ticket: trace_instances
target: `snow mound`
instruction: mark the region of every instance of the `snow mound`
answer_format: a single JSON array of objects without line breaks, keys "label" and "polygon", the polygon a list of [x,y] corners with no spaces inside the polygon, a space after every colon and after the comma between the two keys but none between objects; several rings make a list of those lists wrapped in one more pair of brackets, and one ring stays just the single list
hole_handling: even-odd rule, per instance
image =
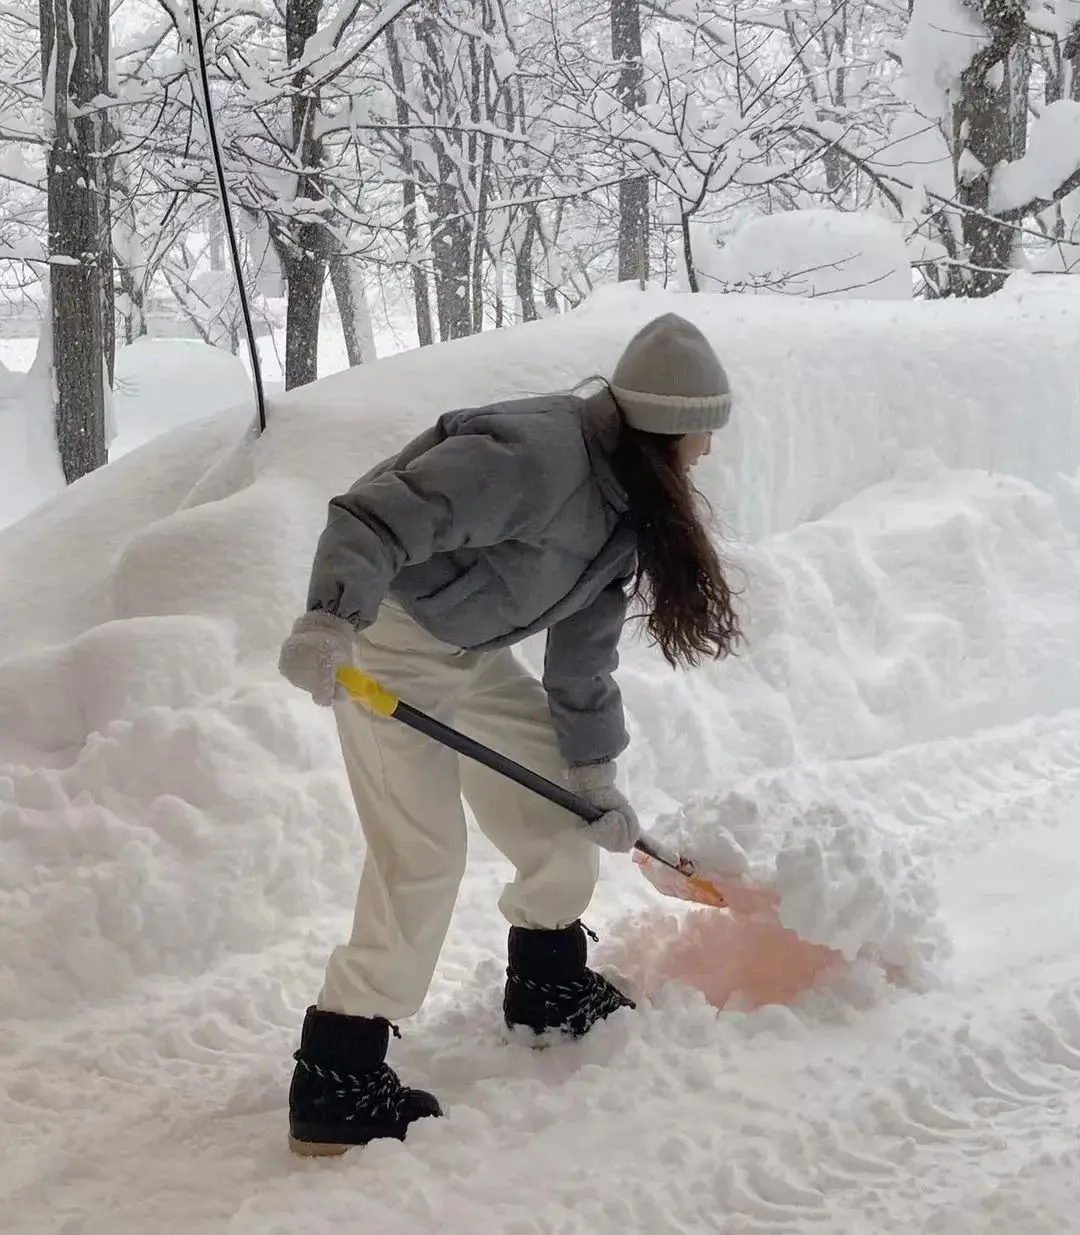
[{"label": "snow mound", "polygon": [[[868,490],[822,519],[758,543],[739,562],[747,578],[748,650],[741,660],[703,668],[697,701],[686,698],[687,682],[629,668],[627,694],[641,737],[638,776],[683,805],[657,819],[656,835],[695,860],[702,871],[735,876],[781,893],[781,922],[807,940],[835,949],[848,958],[873,957],[919,984],[948,949],[937,922],[932,870],[921,863],[906,826],[873,799],[844,798],[834,781],[782,792],[756,768],[874,755],[918,740],[964,734],[988,723],[1014,723],[1034,708],[1066,707],[1080,699],[1080,626],[1075,617],[1080,592],[1080,519],[1072,484],[1062,483],[1059,501],[1021,481],[979,473],[955,473],[916,456],[897,480]],[[708,768],[715,783],[730,784],[750,775],[739,792],[685,797],[695,767]],[[694,709],[697,725],[682,725],[685,741],[673,741],[671,722]]]},{"label": "snow mound", "polygon": [[741,289],[794,296],[902,301],[912,299],[911,266],[901,230],[885,218],[857,212],[812,209],[778,213],[753,219],[739,230],[724,248],[708,261],[701,285],[708,292],[711,280]]},{"label": "snow mound", "polygon": [[[14,687],[33,700],[39,726],[55,720],[58,732],[50,741],[73,743],[78,753],[66,766],[0,767],[0,907],[5,938],[19,940],[0,960],[0,1007],[29,1019],[53,1017],[127,992],[136,981],[154,975],[197,975],[231,952],[255,952],[277,939],[285,924],[352,896],[356,869],[357,831],[346,789],[326,757],[334,741],[323,717],[313,717],[275,688],[229,682],[233,659],[220,627],[187,618],[118,623],[77,646],[68,664],[23,665],[0,684],[0,693]],[[48,674],[63,676],[86,706],[79,716],[67,716],[57,700],[31,696],[29,671],[36,666],[38,682]]]},{"label": "snow mound", "polygon": [[835,793],[815,802],[785,800],[770,786],[751,795],[746,790],[689,802],[674,815],[658,821],[658,831],[684,838],[681,848],[695,858],[703,875],[740,875],[752,886],[773,888],[779,895],[779,921],[802,939],[840,953],[848,961],[863,959],[885,965],[894,976],[916,986],[927,980],[935,963],[949,955],[949,942],[937,918],[938,904],[931,871],[921,867],[900,827],[870,805]]},{"label": "snow mound", "polygon": [[238,405],[254,406],[252,383],[241,360],[229,351],[194,340],[153,338],[146,336],[116,350],[113,397],[117,436],[110,446],[110,459],[117,459],[166,432]]},{"label": "snow mound", "polygon": [[214,616],[242,634],[247,648],[267,649],[280,642],[281,632],[291,613],[289,605],[295,585],[295,564],[310,547],[309,525],[323,510],[316,510],[305,487],[279,480],[265,479],[225,498],[181,509],[133,536],[117,558],[112,577],[114,607],[119,616],[185,614]]}]

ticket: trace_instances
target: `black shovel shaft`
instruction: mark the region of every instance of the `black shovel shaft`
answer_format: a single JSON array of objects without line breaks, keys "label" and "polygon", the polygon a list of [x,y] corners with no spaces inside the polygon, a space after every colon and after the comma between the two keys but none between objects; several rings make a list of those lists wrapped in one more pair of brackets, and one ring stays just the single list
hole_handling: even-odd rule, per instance
[{"label": "black shovel shaft", "polygon": [[[550,802],[571,812],[587,823],[595,823],[604,813],[564,787],[532,771],[524,766],[406,703],[399,700],[391,716],[417,731],[529,789]],[[683,870],[673,858],[659,851],[645,839],[640,839],[634,845],[635,849],[677,872]]]},{"label": "black shovel shaft", "polygon": [[598,821],[604,812],[597,809],[572,792],[406,703],[399,701],[392,717],[431,738],[507,777],[590,823]]}]

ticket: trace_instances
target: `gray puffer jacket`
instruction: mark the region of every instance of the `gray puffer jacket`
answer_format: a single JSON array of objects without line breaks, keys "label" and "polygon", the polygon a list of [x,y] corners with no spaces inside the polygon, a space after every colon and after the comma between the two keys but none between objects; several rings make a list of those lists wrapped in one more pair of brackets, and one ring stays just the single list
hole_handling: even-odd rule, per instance
[{"label": "gray puffer jacket", "polygon": [[308,609],[330,611],[362,630],[373,622],[387,593],[429,634],[462,649],[487,650],[511,645],[541,631],[547,632],[543,680],[562,754],[571,765],[617,757],[627,744],[621,696],[613,677],[626,610],[626,591],[636,566],[636,536],[627,516],[626,496],[611,470],[610,456],[618,431],[613,402],[606,392],[588,399],[571,396],[533,398],[446,413],[437,423],[330,502],[328,521],[318,543],[309,588]]}]

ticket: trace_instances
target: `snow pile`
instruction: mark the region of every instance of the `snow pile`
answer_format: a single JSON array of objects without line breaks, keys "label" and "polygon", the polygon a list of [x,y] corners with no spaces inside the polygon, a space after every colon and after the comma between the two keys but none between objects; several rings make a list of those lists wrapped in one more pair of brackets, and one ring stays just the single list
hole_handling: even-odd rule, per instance
[{"label": "snow pile", "polygon": [[192,340],[143,337],[117,350],[113,394],[117,434],[110,446],[110,459],[116,459],[172,429],[246,403],[254,409],[253,386],[242,361],[229,351]]},{"label": "snow pile", "polygon": [[933,871],[921,867],[902,828],[872,805],[833,792],[817,801],[785,800],[770,787],[761,787],[752,797],[745,791],[687,804],[672,816],[658,821],[657,833],[681,841],[681,850],[694,855],[703,874],[741,875],[749,886],[775,889],[779,897],[779,922],[804,940],[831,949],[849,961],[861,959],[886,966],[894,977],[918,986],[930,977],[934,964],[948,954],[948,941],[938,920]]},{"label": "snow pile", "polygon": [[1062,247],[1071,247],[1076,249],[1076,258],[1072,273],[1060,273],[1054,274],[1037,271],[1017,270],[1010,275],[1002,288],[996,295],[1000,298],[1008,297],[1019,301],[1061,296],[1073,298],[1080,294],[1080,280],[1073,276],[1080,273],[1080,245]]},{"label": "snow pile", "polygon": [[711,280],[740,289],[797,296],[881,300],[911,300],[912,284],[910,263],[901,231],[886,218],[857,212],[811,209],[781,212],[756,218],[741,227],[727,245],[710,259],[701,272],[703,289],[708,292]]}]

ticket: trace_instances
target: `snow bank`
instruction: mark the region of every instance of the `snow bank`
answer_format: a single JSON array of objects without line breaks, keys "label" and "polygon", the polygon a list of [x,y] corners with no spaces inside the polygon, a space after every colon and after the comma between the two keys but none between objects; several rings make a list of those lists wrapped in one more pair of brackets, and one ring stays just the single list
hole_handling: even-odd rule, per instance
[{"label": "snow bank", "polygon": [[320,494],[351,484],[363,462],[393,448],[447,407],[570,387],[592,373],[610,373],[630,333],[653,314],[674,309],[695,321],[709,334],[732,378],[738,408],[701,476],[701,486],[732,535],[752,541],[820,516],[872,484],[890,479],[908,451],[931,450],[946,467],[973,467],[1018,476],[1044,488],[1080,465],[1080,393],[1068,360],[1080,332],[1080,308],[1054,302],[896,304],[831,302],[809,304],[777,297],[640,295],[617,289],[592,299],[575,315],[389,358],[358,371],[340,373],[275,399],[274,428],[254,451],[254,463],[237,451],[235,467],[257,466],[266,475],[317,477]]},{"label": "snow bank", "polygon": [[754,219],[739,229],[725,247],[712,257],[702,275],[702,290],[709,291],[711,282],[769,294],[895,301],[912,299],[911,265],[900,229],[887,219],[869,214],[821,209],[783,211]]},{"label": "snow bank", "polygon": [[[932,897],[896,808],[814,778],[817,760],[858,759],[926,733],[963,734],[988,718],[1077,700],[1077,489],[1067,479],[1080,463],[1080,402],[1069,345],[1080,327],[1080,310],[1064,302],[901,306],[648,296],[594,303],[571,317],[392,358],[275,399],[264,439],[245,439],[246,409],[167,434],[75,486],[0,538],[0,848],[0,931],[18,946],[0,948],[0,1004],[27,1018],[64,1016],[72,1007],[119,996],[150,974],[198,974],[226,957],[290,936],[305,913],[349,913],[360,842],[329,719],[276,677],[276,648],[303,601],[310,555],[330,495],[448,406],[566,386],[609,367],[643,318],[672,307],[697,319],[713,338],[733,376],[739,411],[702,473],[703,486],[744,541],[730,549],[746,593],[750,646],[741,658],[687,676],[668,673],[655,653],[629,638],[622,673],[635,741],[625,769],[642,808],[709,858],[738,846],[751,870],[785,888],[785,910],[807,935],[920,972],[938,948]],[[647,887],[622,861],[608,864],[646,903]]]},{"label": "snow bank", "polygon": [[[194,341],[144,338],[117,350],[112,415],[117,434],[108,447],[111,463],[169,431],[245,405],[253,409],[252,386],[242,363],[229,352]],[[13,524],[64,491],[66,483],[57,453],[43,352],[39,349],[30,371],[24,375],[0,370],[0,460],[3,466],[0,490],[0,529]],[[219,430],[210,429],[209,438],[214,438]]]},{"label": "snow bank", "polygon": [[246,403],[254,409],[253,385],[241,360],[227,350],[192,340],[143,337],[117,351],[115,367],[114,402],[117,436],[110,446],[110,459],[116,459],[172,429]]}]

